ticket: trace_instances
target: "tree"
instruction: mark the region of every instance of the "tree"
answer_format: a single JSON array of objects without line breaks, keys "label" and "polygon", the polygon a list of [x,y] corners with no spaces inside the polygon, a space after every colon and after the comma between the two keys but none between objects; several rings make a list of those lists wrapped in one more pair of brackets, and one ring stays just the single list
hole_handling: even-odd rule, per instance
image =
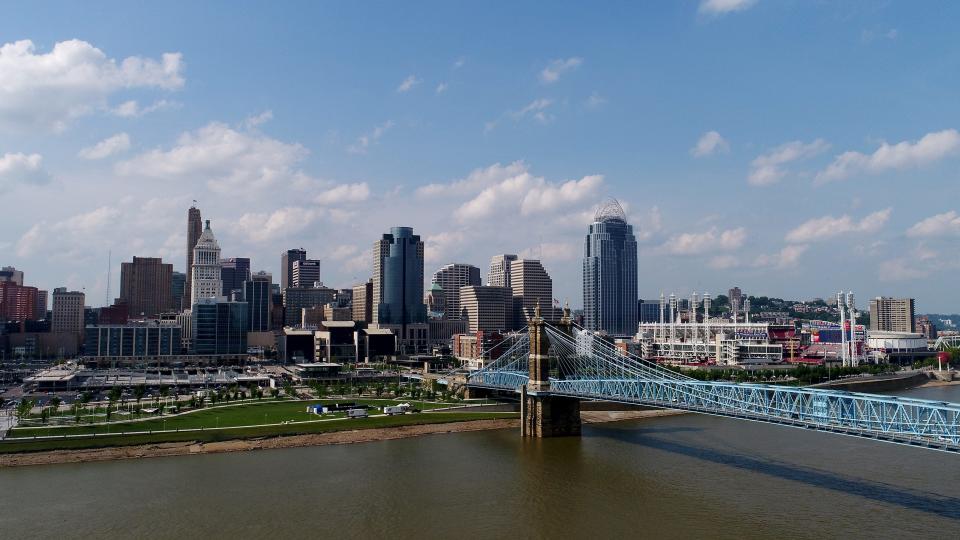
[{"label": "tree", "polygon": [[146,393],[146,389],[144,385],[140,384],[142,385],[137,385],[134,389],[133,393],[137,403],[138,409],[142,399]]},{"label": "tree", "polygon": [[381,382],[379,382],[374,385],[374,391],[375,395],[379,398],[383,394],[385,387],[385,385]]},{"label": "tree", "polygon": [[271,396],[275,399],[279,399],[279,390],[275,388],[273,388],[270,390]]},{"label": "tree", "polygon": [[62,401],[59,397],[53,396],[55,397],[52,397],[49,403],[51,408],[51,414],[52,414],[56,413],[59,409],[60,404],[61,406]]},{"label": "tree", "polygon": [[295,394],[293,385],[289,381],[284,383],[283,388],[284,393],[289,397],[295,397],[294,393]]},{"label": "tree", "polygon": [[32,409],[34,405],[34,401],[29,399],[23,399],[17,406],[16,410],[17,418],[21,421],[26,418]]}]

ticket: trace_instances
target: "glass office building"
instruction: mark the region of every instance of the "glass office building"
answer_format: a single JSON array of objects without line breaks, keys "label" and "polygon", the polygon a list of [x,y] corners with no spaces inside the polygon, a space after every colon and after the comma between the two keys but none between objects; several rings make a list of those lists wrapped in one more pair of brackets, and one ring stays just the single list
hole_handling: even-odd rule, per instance
[{"label": "glass office building", "polygon": [[585,329],[604,332],[614,336],[631,336],[637,332],[638,318],[638,280],[637,245],[632,226],[628,224],[622,208],[615,200],[610,200],[598,210],[586,236],[583,265],[584,321]]},{"label": "glass office building", "polygon": [[234,302],[220,301],[210,298],[201,299],[193,306],[192,321],[193,352],[197,354],[216,355],[243,354],[247,353],[247,330],[249,326],[249,315],[247,302]]}]

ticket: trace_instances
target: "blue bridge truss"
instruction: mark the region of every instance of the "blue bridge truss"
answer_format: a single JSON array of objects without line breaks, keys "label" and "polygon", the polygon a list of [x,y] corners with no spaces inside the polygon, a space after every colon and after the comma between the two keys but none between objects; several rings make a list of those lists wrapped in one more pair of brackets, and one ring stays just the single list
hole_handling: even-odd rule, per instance
[{"label": "blue bridge truss", "polygon": [[[551,371],[548,393],[552,395],[653,406],[802,428],[952,452],[960,452],[960,404],[833,390],[758,384],[700,381],[624,353],[607,342],[587,333],[575,330],[572,336],[548,325]],[[522,333],[499,359],[468,376],[467,386],[519,393],[528,382],[529,336]]]}]

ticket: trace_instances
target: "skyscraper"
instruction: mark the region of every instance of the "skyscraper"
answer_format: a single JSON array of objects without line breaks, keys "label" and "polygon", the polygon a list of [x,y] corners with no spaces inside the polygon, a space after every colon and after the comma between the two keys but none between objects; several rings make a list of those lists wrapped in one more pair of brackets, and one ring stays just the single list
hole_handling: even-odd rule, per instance
[{"label": "skyscraper", "polygon": [[235,355],[247,353],[248,307],[245,302],[229,302],[209,297],[199,299],[194,303],[191,314],[192,336],[192,345],[195,354],[214,355]]},{"label": "skyscraper", "polygon": [[226,297],[230,297],[231,291],[243,291],[243,284],[250,279],[250,259],[241,257],[239,258],[229,258],[221,260],[221,277],[223,284],[222,295]]},{"label": "skyscraper", "polygon": [[22,287],[24,283],[24,276],[23,272],[18,270],[15,267],[8,266],[0,268],[0,282],[13,282]]},{"label": "skyscraper", "polygon": [[445,310],[446,317],[452,319],[461,318],[461,310],[460,291],[463,286],[481,286],[480,268],[469,264],[451,263],[442,267],[433,274],[432,283],[439,285],[444,292]]},{"label": "skyscraper", "polygon": [[75,334],[78,340],[82,339],[84,330],[84,311],[85,293],[77,291],[68,291],[64,287],[53,289],[53,304],[51,326],[51,332],[69,332]]},{"label": "skyscraper", "polygon": [[306,249],[298,248],[288,250],[281,255],[281,268],[280,266],[281,277],[280,288],[282,290],[292,286],[293,280],[293,262],[306,260],[307,254]]},{"label": "skyscraper", "polygon": [[602,331],[615,336],[627,336],[637,333],[638,315],[638,282],[637,245],[632,226],[627,223],[624,211],[616,200],[611,200],[599,208],[595,215],[594,220],[589,226],[585,242],[583,268],[584,321],[586,330]]},{"label": "skyscraper", "polygon": [[290,286],[303,288],[308,287],[313,287],[316,282],[320,282],[320,260],[302,259],[304,260],[294,260],[292,264],[291,281]]},{"label": "skyscraper", "polygon": [[199,300],[207,298],[218,298],[222,296],[222,287],[220,260],[220,248],[210,227],[210,220],[206,220],[205,228],[194,246],[191,282],[191,307]]},{"label": "skyscraper", "polygon": [[468,285],[460,289],[459,294],[463,309],[466,315],[469,333],[484,332],[505,332],[514,329],[514,303],[511,289],[507,287],[501,287]]},{"label": "skyscraper", "polygon": [[187,233],[186,273],[186,280],[184,288],[184,299],[181,303],[183,309],[189,309],[191,305],[192,293],[192,288],[191,284],[192,276],[192,268],[194,260],[194,248],[198,240],[202,233],[202,220],[200,210],[193,205],[188,211]]},{"label": "skyscraper", "polygon": [[187,291],[186,287],[187,275],[181,272],[173,271],[171,275],[171,297],[172,295],[171,307],[175,312],[189,307],[183,304],[183,300],[186,295]]},{"label": "skyscraper", "polygon": [[511,262],[517,260],[517,255],[511,254],[503,254],[492,257],[488,274],[487,286],[504,287],[510,287],[510,268]]},{"label": "skyscraper", "polygon": [[743,295],[742,290],[738,287],[734,287],[728,290],[728,299],[730,307],[730,310],[734,315],[739,314],[743,307]]},{"label": "skyscraper", "polygon": [[877,297],[870,301],[870,331],[916,332],[915,315],[915,302],[913,298],[901,298]]},{"label": "skyscraper", "polygon": [[513,296],[517,299],[521,313],[516,314],[521,322],[532,316],[535,307],[539,304],[546,313],[550,313],[553,305],[552,280],[539,260],[531,259],[518,259],[510,263],[510,282]]},{"label": "skyscraper", "polygon": [[37,319],[37,309],[36,305],[38,294],[38,288],[20,285],[13,281],[0,281],[0,323],[8,321],[19,322]]},{"label": "skyscraper", "polygon": [[140,317],[155,318],[161,313],[170,310],[172,298],[171,292],[173,268],[172,264],[164,264],[161,258],[151,257],[135,257],[132,262],[122,262],[121,267],[121,274],[120,301],[128,306],[129,315],[134,318]]},{"label": "skyscraper", "polygon": [[368,280],[367,282],[353,287],[352,310],[352,319],[355,321],[368,323],[372,322],[373,288],[373,284],[372,280]]},{"label": "skyscraper", "polygon": [[424,301],[424,245],[419,236],[413,234],[413,229],[409,227],[393,227],[390,232],[374,243],[373,305],[375,322],[378,327],[386,327],[396,330],[401,350],[421,350],[427,346],[428,330],[426,308]]},{"label": "skyscraper", "polygon": [[272,275],[266,272],[261,271],[253,274],[243,285],[244,301],[248,304],[249,318],[248,316],[249,330],[253,332],[265,332],[271,329],[271,304],[272,296],[271,291]]}]

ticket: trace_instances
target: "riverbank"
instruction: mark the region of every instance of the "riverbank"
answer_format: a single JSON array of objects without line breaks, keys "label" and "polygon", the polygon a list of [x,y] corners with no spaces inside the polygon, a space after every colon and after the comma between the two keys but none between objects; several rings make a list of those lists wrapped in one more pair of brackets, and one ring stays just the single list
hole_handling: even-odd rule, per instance
[{"label": "riverbank", "polygon": [[960,380],[945,381],[936,379],[932,379],[927,382],[917,387],[918,388],[938,387],[945,386],[951,386],[960,385]]},{"label": "riverbank", "polygon": [[[241,438],[209,442],[185,441],[92,448],[62,449],[0,454],[0,468],[69,463],[77,463],[232,452],[346,444],[393,440],[437,434],[507,429],[519,429],[519,418],[503,418],[499,419],[482,419],[430,424],[421,424],[346,430],[317,433],[254,438]],[[686,414],[683,410],[643,410],[639,411],[586,411],[582,413],[583,422],[589,424]]]}]

